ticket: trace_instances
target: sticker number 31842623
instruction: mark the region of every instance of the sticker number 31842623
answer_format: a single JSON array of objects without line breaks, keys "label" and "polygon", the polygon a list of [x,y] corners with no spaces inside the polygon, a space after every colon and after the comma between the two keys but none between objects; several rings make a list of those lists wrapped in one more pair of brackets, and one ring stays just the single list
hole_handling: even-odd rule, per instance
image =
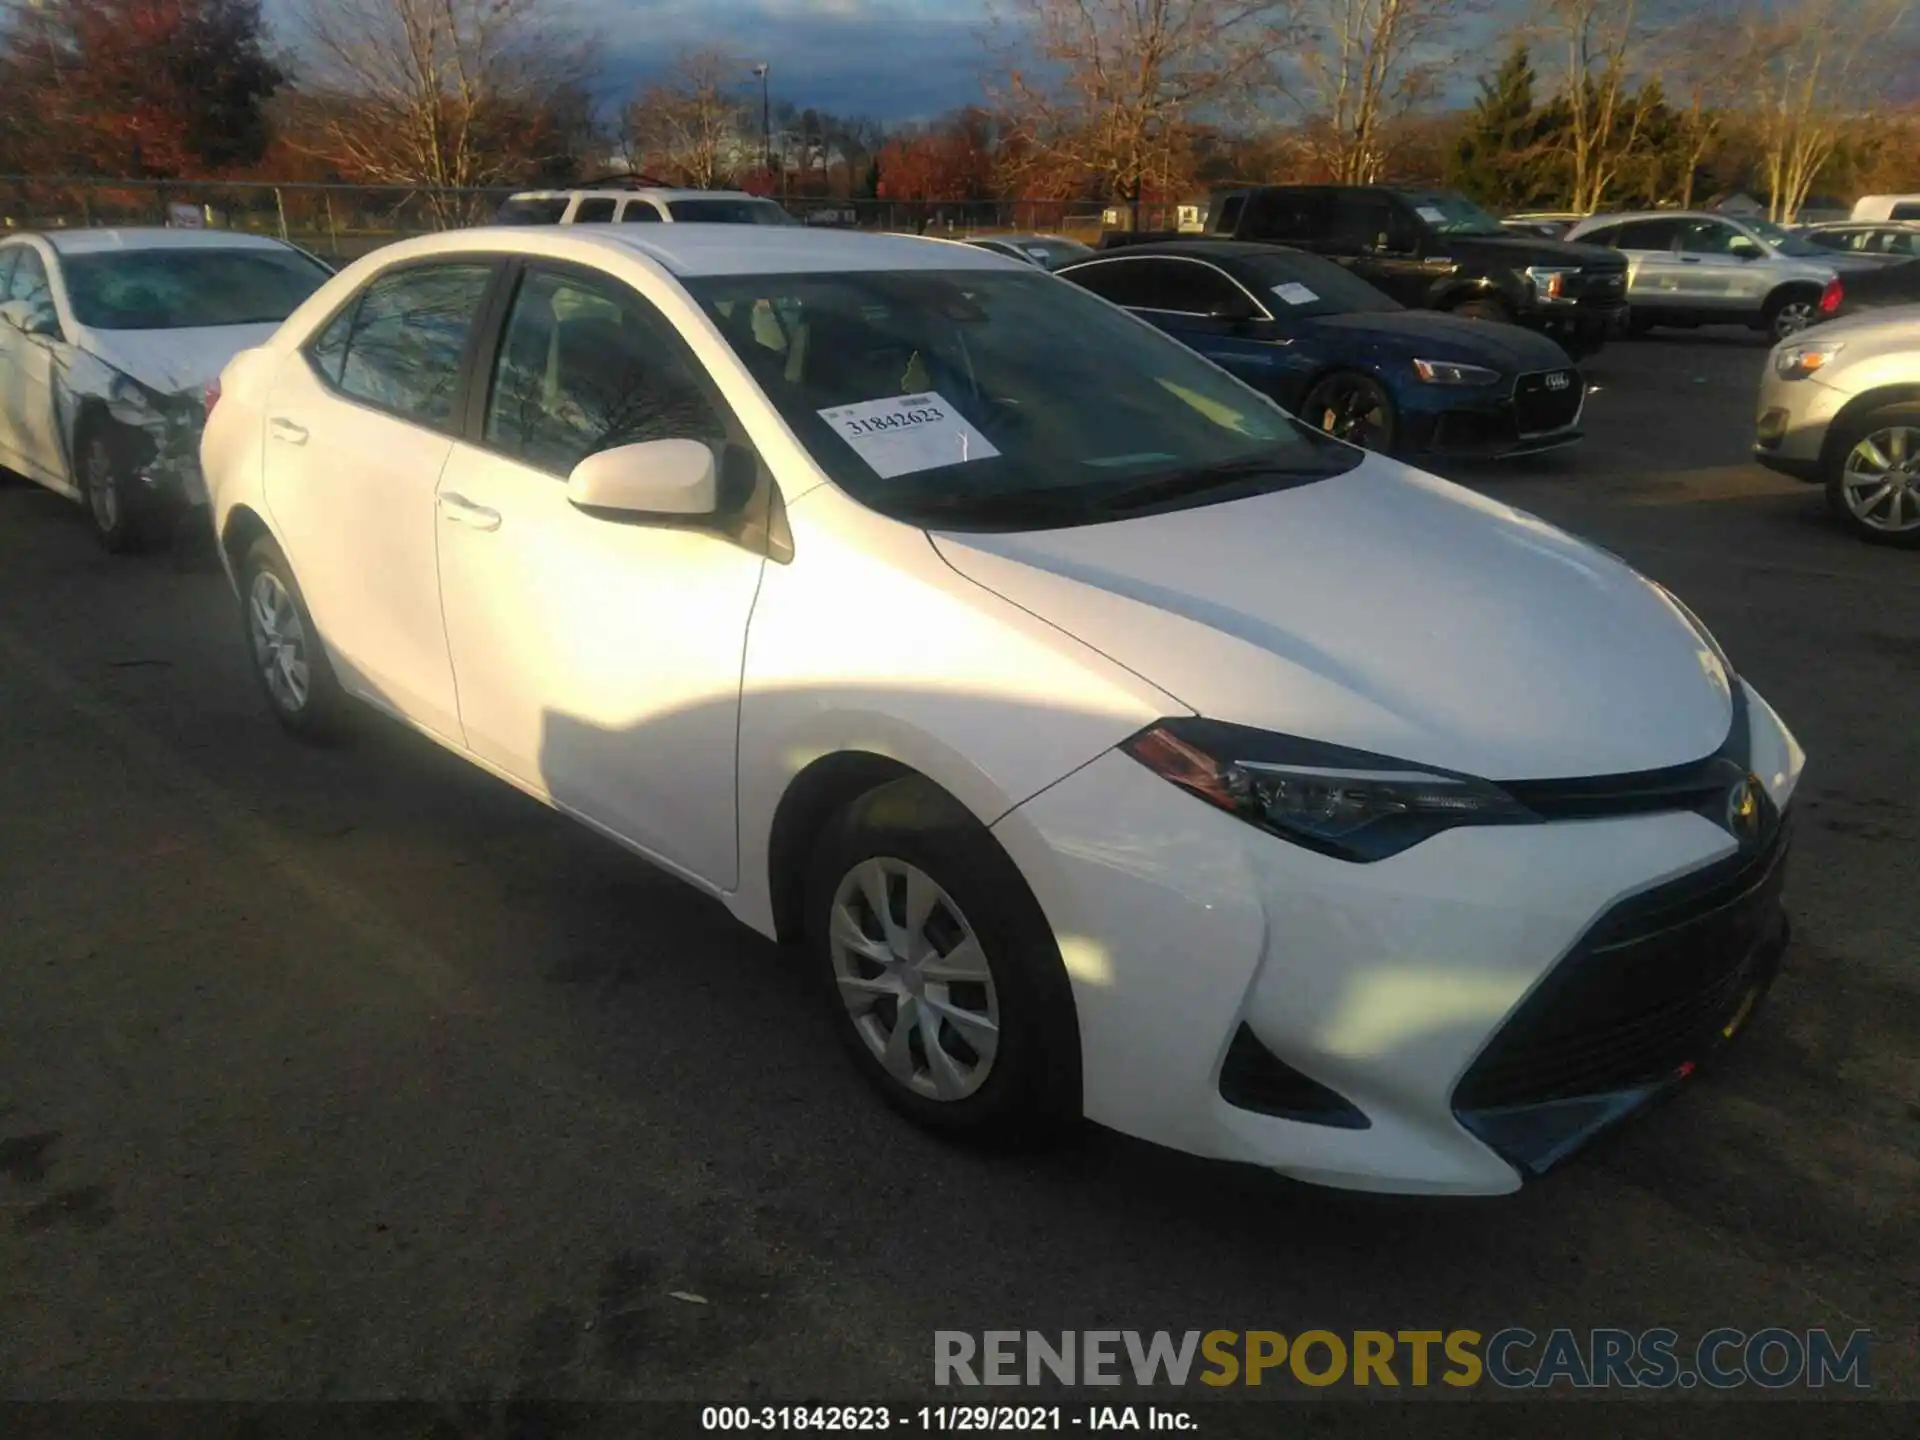
[{"label": "sticker number 31842623", "polygon": [[818,412],[881,478],[888,478],[934,468],[992,458],[1001,453],[937,392],[895,397],[824,409]]}]

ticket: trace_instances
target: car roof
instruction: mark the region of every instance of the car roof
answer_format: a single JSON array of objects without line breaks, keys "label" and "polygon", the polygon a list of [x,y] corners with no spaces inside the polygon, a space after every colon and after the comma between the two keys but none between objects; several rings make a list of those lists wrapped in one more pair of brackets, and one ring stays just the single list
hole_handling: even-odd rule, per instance
[{"label": "car roof", "polygon": [[38,236],[62,256],[117,251],[135,251],[169,249],[224,249],[287,250],[293,248],[278,239],[241,232],[216,229],[192,229],[153,226],[133,227],[58,229],[18,232]]},{"label": "car roof", "polygon": [[1885,219],[1881,220],[1847,220],[1811,223],[1800,228],[1807,231],[1816,230],[1828,231],[1843,230],[1877,230],[1920,231],[1920,221],[1901,219]]},{"label": "car roof", "polygon": [[1603,223],[1616,223],[1660,219],[1705,220],[1719,220],[1739,224],[1756,217],[1740,216],[1705,210],[1679,209],[1660,209],[1601,213],[1589,216],[1578,223],[1583,227]]},{"label": "car roof", "polygon": [[1097,260],[1109,260],[1133,257],[1181,257],[1219,261],[1249,260],[1279,256],[1291,257],[1304,253],[1292,248],[1259,242],[1215,240],[1165,240],[1126,245],[1072,263],[1084,266]]},{"label": "car roof", "polygon": [[473,252],[563,255],[599,251],[611,255],[640,254],[680,277],[858,271],[978,269],[1028,271],[1031,267],[983,248],[921,237],[786,227],[683,223],[656,227],[487,227],[455,231],[405,242],[390,249],[394,257]]}]

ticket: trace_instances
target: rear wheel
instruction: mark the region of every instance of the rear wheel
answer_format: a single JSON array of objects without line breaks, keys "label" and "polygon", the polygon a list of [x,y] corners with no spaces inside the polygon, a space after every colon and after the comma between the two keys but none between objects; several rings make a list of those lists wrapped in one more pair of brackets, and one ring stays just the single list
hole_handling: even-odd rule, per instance
[{"label": "rear wheel", "polygon": [[79,486],[95,536],[105,551],[115,554],[129,554],[144,547],[147,516],[141,512],[142,497],[128,479],[105,430],[97,426],[87,431],[80,445]]},{"label": "rear wheel", "polygon": [[243,625],[254,672],[271,709],[283,726],[303,739],[322,741],[337,738],[345,728],[346,698],[335,677],[285,557],[271,539],[263,536],[249,548],[240,570]]},{"label": "rear wheel", "polygon": [[1791,337],[1815,323],[1818,318],[1819,293],[1813,289],[1795,288],[1780,292],[1770,299],[1763,316],[1765,329],[1776,343]]},{"label": "rear wheel", "polygon": [[1299,413],[1300,418],[1331,435],[1372,451],[1390,453],[1398,435],[1393,403],[1383,386],[1370,377],[1352,372],[1337,372],[1318,381],[1303,400]]},{"label": "rear wheel", "polygon": [[1071,991],[1052,931],[1012,861],[974,817],[932,784],[915,776],[888,784],[860,798],[836,816],[816,851],[807,894],[807,939],[840,1034],[856,1064],[891,1105],[929,1129],[990,1144],[1049,1135],[1079,1113],[1079,1049]]},{"label": "rear wheel", "polygon": [[1849,425],[1835,446],[1827,478],[1827,497],[1834,515],[1855,535],[1870,542],[1905,547],[1920,547],[1920,403],[1906,402],[1879,407]]}]

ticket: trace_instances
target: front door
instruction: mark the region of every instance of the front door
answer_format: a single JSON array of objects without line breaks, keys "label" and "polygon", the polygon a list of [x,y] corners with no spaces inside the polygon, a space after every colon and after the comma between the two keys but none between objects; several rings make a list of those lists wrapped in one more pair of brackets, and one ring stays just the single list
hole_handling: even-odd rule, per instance
[{"label": "front door", "polygon": [[1739,315],[1758,309],[1769,287],[1764,261],[1769,257],[1759,242],[1727,222],[1715,218],[1684,221],[1679,234],[1677,250],[1678,291],[1687,307],[1704,312],[1723,311]]},{"label": "front door", "polygon": [[535,266],[520,278],[498,352],[480,443],[455,445],[438,487],[441,595],[467,746],[480,759],[684,873],[724,890],[738,883],[735,784],[738,705],[746,632],[765,560],[763,549],[711,528],[586,514],[568,502],[567,475],[586,456],[619,446],[675,437],[704,441],[730,474],[753,457],[732,445],[724,404],[668,322],[636,293],[602,275]]},{"label": "front door", "polygon": [[456,743],[461,734],[437,580],[435,491],[462,411],[462,362],[495,270],[491,262],[468,260],[402,266],[378,277],[303,349],[284,364],[269,397],[264,445],[266,501],[314,620],[344,687]]},{"label": "front door", "polygon": [[[62,373],[67,346],[56,321],[52,333],[30,335],[12,324],[0,323],[0,443],[12,463],[35,480],[61,488],[70,488],[70,475],[56,415],[55,381]],[[11,263],[0,301],[17,302],[16,313],[55,314],[55,305],[44,260],[29,243],[6,251]]]}]

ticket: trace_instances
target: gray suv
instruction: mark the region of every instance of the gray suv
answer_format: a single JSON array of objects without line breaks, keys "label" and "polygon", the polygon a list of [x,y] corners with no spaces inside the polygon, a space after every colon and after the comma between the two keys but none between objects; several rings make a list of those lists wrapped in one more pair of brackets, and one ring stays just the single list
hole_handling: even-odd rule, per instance
[{"label": "gray suv", "polygon": [[1862,262],[1822,249],[1770,222],[1703,212],[1663,211],[1593,216],[1577,225],[1565,236],[1570,241],[1616,249],[1629,261],[1630,330],[1640,332],[1657,325],[1744,324],[1768,332],[1777,342],[1835,314],[1844,298],[1844,273]]}]

